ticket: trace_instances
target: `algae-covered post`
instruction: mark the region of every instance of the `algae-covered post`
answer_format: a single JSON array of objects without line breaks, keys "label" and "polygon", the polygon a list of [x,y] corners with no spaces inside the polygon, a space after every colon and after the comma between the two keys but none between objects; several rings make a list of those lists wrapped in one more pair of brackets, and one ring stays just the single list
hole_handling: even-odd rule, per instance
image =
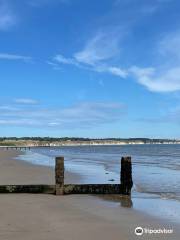
[{"label": "algae-covered post", "polygon": [[0,185],[0,193],[55,193],[56,195],[71,194],[116,194],[129,195],[131,194],[131,190],[133,183],[132,178],[132,174],[131,157],[122,157],[121,162],[121,183],[119,184],[68,184],[64,185],[64,157],[56,157],[55,176],[55,185],[4,185]]},{"label": "algae-covered post", "polygon": [[56,157],[55,175],[55,185],[56,183],[55,189],[56,195],[63,195],[64,193],[64,157]]},{"label": "algae-covered post", "polygon": [[128,157],[122,157],[121,160],[121,177],[120,175],[121,184],[122,194],[130,195],[131,193],[131,189],[133,185],[132,176],[132,168],[131,157],[127,156]]}]

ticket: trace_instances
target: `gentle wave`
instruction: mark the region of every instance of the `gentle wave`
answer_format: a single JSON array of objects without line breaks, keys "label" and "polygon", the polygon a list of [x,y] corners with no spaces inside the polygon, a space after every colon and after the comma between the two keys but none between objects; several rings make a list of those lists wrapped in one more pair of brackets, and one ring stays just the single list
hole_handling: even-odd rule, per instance
[{"label": "gentle wave", "polygon": [[49,166],[54,167],[55,165],[55,156],[65,156],[65,168],[67,171],[74,172],[80,175],[80,179],[81,183],[107,183],[113,179],[115,184],[120,182],[120,160],[122,156],[127,155],[132,156],[133,169],[132,170],[134,185],[132,190],[133,208],[144,211],[157,216],[169,219],[173,221],[180,222],[180,176],[179,172],[180,168],[180,145],[142,145],[140,146],[81,146],[65,147],[67,146],[52,148],[36,148],[32,149],[32,152],[26,152],[26,154],[21,156],[22,160],[28,161],[34,164]]},{"label": "gentle wave", "polygon": [[[68,170],[76,172],[86,178],[84,181],[94,182],[95,177],[99,181],[98,177],[100,176],[100,182],[107,182],[110,177],[114,179],[115,182],[119,182],[120,166],[120,160],[122,155],[132,155],[133,171],[133,179],[136,186],[140,186],[133,191],[148,193],[155,193],[159,195],[167,193],[166,197],[173,198],[169,195],[169,191],[173,193],[174,199],[179,199],[180,181],[180,176],[179,172],[180,168],[180,145],[144,145],[140,146],[137,145],[133,146],[82,146],[70,147],[62,146],[64,147],[40,148],[35,148],[31,150],[38,155],[30,156],[28,160],[36,164],[40,164],[48,166],[54,166],[54,158],[61,155],[65,156],[65,163]],[[107,178],[107,173],[111,175]]]}]

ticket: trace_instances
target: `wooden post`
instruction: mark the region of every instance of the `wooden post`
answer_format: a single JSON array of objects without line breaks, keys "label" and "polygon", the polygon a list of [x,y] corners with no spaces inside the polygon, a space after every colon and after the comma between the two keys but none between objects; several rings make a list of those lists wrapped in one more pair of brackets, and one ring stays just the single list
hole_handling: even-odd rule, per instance
[{"label": "wooden post", "polygon": [[127,156],[128,157],[122,157],[121,160],[121,178],[120,176],[122,190],[122,194],[130,195],[131,193],[131,189],[133,185],[132,176],[132,170],[131,157]]},{"label": "wooden post", "polygon": [[56,187],[55,189],[56,195],[63,195],[64,193],[64,157],[56,157],[55,175],[55,179]]}]

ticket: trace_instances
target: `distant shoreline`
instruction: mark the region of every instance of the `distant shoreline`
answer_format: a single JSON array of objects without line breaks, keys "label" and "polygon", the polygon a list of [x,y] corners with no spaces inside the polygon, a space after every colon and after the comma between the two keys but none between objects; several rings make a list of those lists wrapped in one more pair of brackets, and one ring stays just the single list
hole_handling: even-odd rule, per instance
[{"label": "distant shoreline", "polygon": [[62,137],[58,138],[52,137],[23,137],[19,138],[15,137],[0,137],[0,146],[8,147],[9,146],[16,146],[14,147],[25,146],[33,147],[40,146],[54,147],[63,146],[99,146],[126,145],[136,145],[155,144],[180,144],[180,140],[178,139],[171,139],[141,138],[89,138],[67,137]]},{"label": "distant shoreline", "polygon": [[79,146],[123,146],[142,145],[179,145],[180,143],[180,142],[165,142],[161,143],[155,142],[148,143],[138,142],[140,143],[134,142],[127,142],[129,143],[121,142],[111,142],[113,143],[107,142],[71,142],[51,143],[43,143],[41,142],[37,143],[30,142],[32,143],[26,142],[15,142],[12,144],[2,144],[2,146],[0,142],[0,148],[14,148],[19,147],[17,148],[24,147],[53,147],[72,146],[72,147]]}]

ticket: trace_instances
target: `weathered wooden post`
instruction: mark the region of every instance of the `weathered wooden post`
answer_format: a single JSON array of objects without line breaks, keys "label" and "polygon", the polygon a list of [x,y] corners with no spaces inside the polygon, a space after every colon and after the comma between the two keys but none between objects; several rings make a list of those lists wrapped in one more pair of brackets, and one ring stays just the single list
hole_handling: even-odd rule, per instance
[{"label": "weathered wooden post", "polygon": [[55,182],[56,186],[55,187],[55,194],[58,195],[63,195],[64,193],[64,157],[56,157],[55,173]]},{"label": "weathered wooden post", "polygon": [[130,195],[131,193],[131,189],[133,185],[132,176],[132,168],[131,157],[127,156],[128,157],[122,157],[121,160],[121,176],[120,178],[121,182],[122,194]]}]

